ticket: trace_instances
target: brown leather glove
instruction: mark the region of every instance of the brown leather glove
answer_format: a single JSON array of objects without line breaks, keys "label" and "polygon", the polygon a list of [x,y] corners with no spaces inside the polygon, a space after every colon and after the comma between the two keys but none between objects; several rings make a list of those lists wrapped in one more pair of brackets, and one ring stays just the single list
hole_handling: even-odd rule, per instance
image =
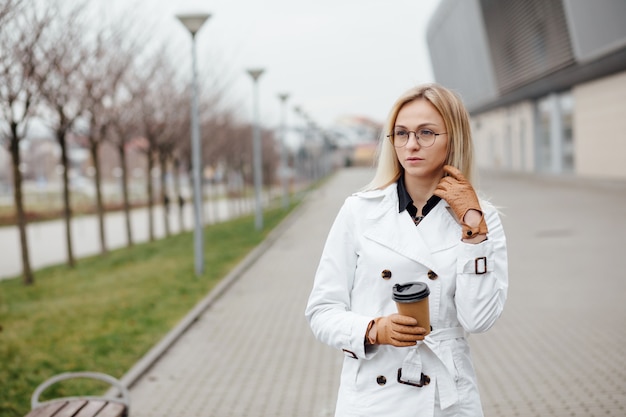
[{"label": "brown leather glove", "polygon": [[388,316],[380,317],[376,318],[374,326],[376,334],[375,340],[377,344],[386,344],[398,347],[404,347],[416,345],[417,340],[424,340],[426,330],[418,326],[415,318],[394,313]]},{"label": "brown leather glove", "polygon": [[[442,178],[435,190],[434,194],[443,199],[448,203],[462,226],[462,238],[465,239],[471,238],[479,234],[487,234],[488,230],[477,196],[473,187],[456,167],[447,165],[442,169],[450,175]],[[466,213],[472,209],[481,212],[481,219],[478,226],[471,227],[465,223],[464,218]]]}]

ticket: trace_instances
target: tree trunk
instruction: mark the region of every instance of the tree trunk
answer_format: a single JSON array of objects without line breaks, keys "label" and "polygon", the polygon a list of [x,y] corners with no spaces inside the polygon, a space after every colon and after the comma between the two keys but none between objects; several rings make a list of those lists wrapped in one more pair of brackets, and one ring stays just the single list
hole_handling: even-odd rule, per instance
[{"label": "tree trunk", "polygon": [[161,201],[163,205],[163,215],[165,235],[168,237],[171,235],[170,230],[169,218],[170,200],[168,195],[166,182],[167,170],[167,155],[163,152],[159,152],[160,181],[161,195]]},{"label": "tree trunk", "polygon": [[154,164],[152,155],[151,151],[148,151],[147,170],[147,194],[148,202],[147,200],[148,217],[149,241],[155,241],[153,222],[153,194],[154,194],[152,178],[152,172]]},{"label": "tree trunk", "polygon": [[26,230],[26,219],[23,201],[22,186],[22,176],[19,167],[21,163],[19,149],[19,141],[17,133],[17,125],[11,124],[12,135],[10,144],[13,166],[14,202],[15,203],[17,220],[20,239],[22,262],[22,267],[23,285],[34,285],[34,276],[30,264],[29,250],[28,246]]},{"label": "tree trunk", "polygon": [[134,242],[133,243],[132,230],[130,216],[130,202],[128,190],[128,176],[126,158],[126,154],[125,150],[124,143],[121,143],[118,147],[118,151],[120,164],[122,171],[122,185],[123,205],[125,218],[127,241],[127,247],[133,246]]},{"label": "tree trunk", "polygon": [[249,213],[248,201],[246,193],[246,184],[245,167],[245,163],[242,159],[239,162],[239,168],[238,173],[240,176],[240,182],[238,190],[240,196],[239,199],[240,203],[239,205],[240,209],[240,213]]},{"label": "tree trunk", "polygon": [[177,196],[178,205],[179,225],[179,229],[181,233],[185,230],[184,217],[184,198],[182,194],[180,172],[180,161],[178,157],[175,157],[173,161],[173,169],[175,192],[176,197]]},{"label": "tree trunk", "polygon": [[99,142],[90,137],[90,151],[95,173],[94,178],[94,183],[96,194],[96,208],[99,226],[101,254],[105,254],[108,252],[106,243],[106,239],[104,217],[105,212],[104,207],[101,188],[101,174],[98,154]]},{"label": "tree trunk", "polygon": [[57,137],[61,150],[61,163],[63,167],[63,196],[64,210],[63,210],[65,225],[65,229],[67,249],[67,262],[68,266],[73,267],[75,266],[75,261],[73,253],[72,237],[71,232],[71,209],[69,183],[69,165],[67,152],[66,135],[65,129],[61,129],[57,131]]}]

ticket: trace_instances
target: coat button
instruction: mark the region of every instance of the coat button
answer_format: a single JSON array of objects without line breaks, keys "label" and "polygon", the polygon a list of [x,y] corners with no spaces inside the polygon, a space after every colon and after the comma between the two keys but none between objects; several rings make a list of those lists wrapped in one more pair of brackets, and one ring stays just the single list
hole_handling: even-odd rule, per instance
[{"label": "coat button", "polygon": [[387,280],[391,278],[392,274],[390,270],[385,269],[385,270],[382,271],[381,275],[383,279]]},{"label": "coat button", "polygon": [[376,378],[376,380],[377,384],[381,386],[385,385],[387,380],[386,381],[386,377],[382,375],[381,375]]},{"label": "coat button", "polygon": [[432,280],[436,280],[438,277],[438,275],[434,272],[435,271],[429,270],[427,274],[428,278]]}]

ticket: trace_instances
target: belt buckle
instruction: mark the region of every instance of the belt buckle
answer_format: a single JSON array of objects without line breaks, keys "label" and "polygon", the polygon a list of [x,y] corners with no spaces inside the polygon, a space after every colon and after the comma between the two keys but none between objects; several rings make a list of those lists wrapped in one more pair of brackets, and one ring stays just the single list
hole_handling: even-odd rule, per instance
[{"label": "belt buckle", "polygon": [[419,383],[407,381],[405,381],[401,379],[402,373],[402,368],[398,368],[397,381],[398,383],[418,387],[422,387],[429,384],[430,382],[430,378],[429,376],[424,374],[425,373],[421,373],[420,381]]},{"label": "belt buckle", "polygon": [[475,274],[480,275],[487,273],[487,258],[485,257],[478,257],[476,258],[475,259]]}]

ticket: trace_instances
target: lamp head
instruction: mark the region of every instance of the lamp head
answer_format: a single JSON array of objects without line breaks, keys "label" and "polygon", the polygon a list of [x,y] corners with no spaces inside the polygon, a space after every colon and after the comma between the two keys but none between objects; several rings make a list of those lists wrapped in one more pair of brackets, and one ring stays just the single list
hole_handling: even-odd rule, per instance
[{"label": "lamp head", "polygon": [[252,77],[255,82],[257,81],[259,77],[263,74],[264,70],[264,69],[259,68],[255,68],[253,69],[249,69],[247,70],[248,74]]},{"label": "lamp head", "polygon": [[207,13],[185,13],[176,15],[177,19],[184,25],[193,36],[199,31],[205,22],[207,20],[212,16]]}]

